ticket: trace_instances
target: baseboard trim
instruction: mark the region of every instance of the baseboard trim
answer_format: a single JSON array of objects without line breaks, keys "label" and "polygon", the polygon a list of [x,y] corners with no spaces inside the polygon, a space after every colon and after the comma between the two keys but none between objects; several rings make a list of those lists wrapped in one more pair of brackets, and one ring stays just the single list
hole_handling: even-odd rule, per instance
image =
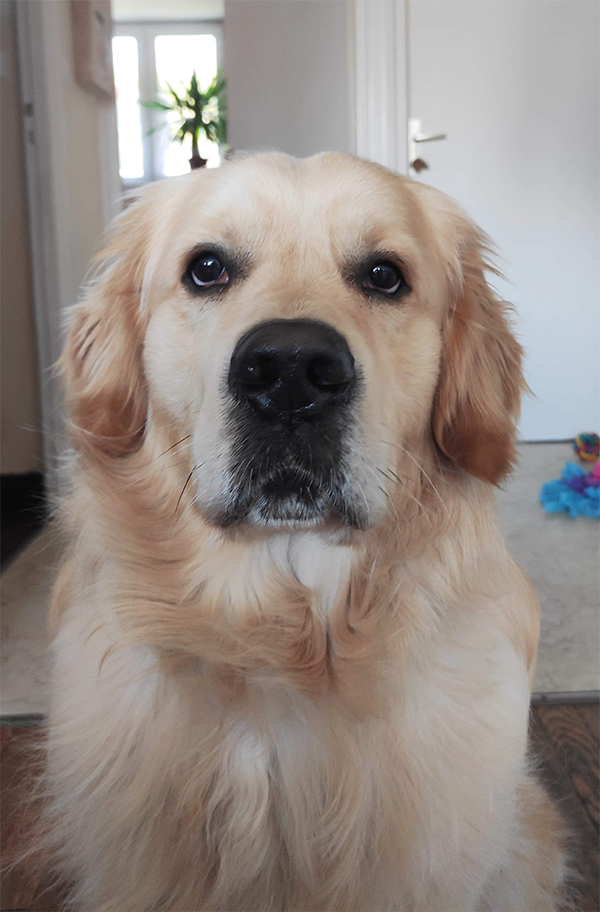
[{"label": "baseboard trim", "polygon": [[38,713],[32,713],[30,714],[8,714],[0,715],[0,727],[34,727],[41,726],[46,720],[46,715]]},{"label": "baseboard trim", "polygon": [[532,705],[557,704],[592,704],[600,702],[600,691],[595,690],[591,691],[565,692],[543,693],[533,693],[531,700]]}]

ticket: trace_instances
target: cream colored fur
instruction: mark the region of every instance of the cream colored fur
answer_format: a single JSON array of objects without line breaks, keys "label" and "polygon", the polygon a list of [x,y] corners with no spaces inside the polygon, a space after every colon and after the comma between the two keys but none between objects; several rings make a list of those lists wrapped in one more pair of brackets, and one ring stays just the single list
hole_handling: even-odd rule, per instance
[{"label": "cream colored fur", "polygon": [[[549,912],[557,907],[563,874],[558,815],[526,767],[528,707],[538,633],[538,608],[529,583],[508,554],[493,518],[493,486],[509,468],[521,386],[520,351],[484,276],[484,239],[457,207],[438,193],[348,156],[330,154],[303,161],[275,155],[253,157],[150,187],[120,219],[91,286],[75,310],[63,363],[73,422],[72,490],[61,511],[72,543],[54,596],[54,671],[46,790],[48,839],[77,909],[97,912],[226,910],[376,912]],[[370,515],[368,528],[217,529],[209,520],[210,504],[226,493],[227,444],[220,381],[238,337],[259,320],[298,315],[327,321],[344,334],[364,374],[365,391],[353,433],[349,473]],[[190,249],[221,240],[246,246],[255,259],[252,274],[215,303],[192,300],[179,283]],[[340,263],[361,245],[397,250],[410,272],[413,293],[400,304],[369,304],[340,274]]]}]

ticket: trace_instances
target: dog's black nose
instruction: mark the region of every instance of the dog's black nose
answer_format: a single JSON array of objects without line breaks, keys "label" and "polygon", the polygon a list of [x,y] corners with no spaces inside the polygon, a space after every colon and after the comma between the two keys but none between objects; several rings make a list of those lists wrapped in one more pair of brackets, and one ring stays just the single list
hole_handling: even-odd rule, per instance
[{"label": "dog's black nose", "polygon": [[317,321],[280,319],[259,323],[239,340],[232,355],[229,373],[229,387],[235,398],[250,403],[261,416],[268,420],[292,423],[317,419],[325,413],[350,401],[356,385],[354,359],[343,336],[330,326]]}]

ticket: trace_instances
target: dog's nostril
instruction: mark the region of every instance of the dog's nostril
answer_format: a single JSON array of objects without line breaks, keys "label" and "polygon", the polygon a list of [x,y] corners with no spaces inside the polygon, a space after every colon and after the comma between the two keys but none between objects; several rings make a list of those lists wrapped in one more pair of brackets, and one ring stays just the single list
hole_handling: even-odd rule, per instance
[{"label": "dog's nostril", "polygon": [[270,386],[277,380],[279,372],[278,367],[277,360],[273,355],[260,353],[252,356],[240,365],[238,377],[240,384],[249,388],[253,388],[258,389]]},{"label": "dog's nostril", "polygon": [[312,385],[318,389],[326,389],[343,386],[351,381],[354,375],[353,366],[348,356],[342,352],[335,356],[323,355],[318,355],[311,359],[307,366],[307,378]]}]

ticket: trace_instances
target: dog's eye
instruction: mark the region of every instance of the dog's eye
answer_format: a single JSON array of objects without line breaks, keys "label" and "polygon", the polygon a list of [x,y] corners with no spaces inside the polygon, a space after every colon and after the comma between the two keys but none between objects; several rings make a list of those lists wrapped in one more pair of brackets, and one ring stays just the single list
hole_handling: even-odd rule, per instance
[{"label": "dog's eye", "polygon": [[226,285],[229,281],[229,275],[223,263],[217,255],[209,251],[205,251],[193,258],[187,269],[185,277],[189,285],[193,288],[205,288]]},{"label": "dog's eye", "polygon": [[385,261],[381,261],[376,263],[370,267],[367,273],[365,283],[365,287],[375,289],[389,295],[393,294],[406,284],[403,276],[399,269],[392,263]]}]

